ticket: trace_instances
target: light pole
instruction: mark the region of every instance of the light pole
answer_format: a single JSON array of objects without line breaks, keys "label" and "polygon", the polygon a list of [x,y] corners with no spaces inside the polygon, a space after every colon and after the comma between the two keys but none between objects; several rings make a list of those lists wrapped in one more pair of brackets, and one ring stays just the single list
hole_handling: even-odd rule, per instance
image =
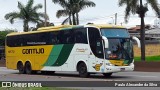
[{"label": "light pole", "polygon": [[117,13],[115,13],[115,25],[117,25]]},{"label": "light pole", "polygon": [[44,25],[46,28],[47,24],[47,13],[46,4],[46,0],[44,0],[44,5],[45,17],[45,21]]}]

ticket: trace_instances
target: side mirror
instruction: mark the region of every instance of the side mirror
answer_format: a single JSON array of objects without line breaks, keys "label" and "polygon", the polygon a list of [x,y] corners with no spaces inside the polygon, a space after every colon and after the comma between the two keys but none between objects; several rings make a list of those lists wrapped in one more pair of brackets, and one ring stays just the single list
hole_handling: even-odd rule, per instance
[{"label": "side mirror", "polygon": [[136,37],[133,36],[132,39],[136,41],[138,45],[139,49],[141,47],[140,40]]},{"label": "side mirror", "polygon": [[102,38],[104,41],[104,46],[105,48],[109,48],[109,43],[108,39],[104,36],[102,36]]}]

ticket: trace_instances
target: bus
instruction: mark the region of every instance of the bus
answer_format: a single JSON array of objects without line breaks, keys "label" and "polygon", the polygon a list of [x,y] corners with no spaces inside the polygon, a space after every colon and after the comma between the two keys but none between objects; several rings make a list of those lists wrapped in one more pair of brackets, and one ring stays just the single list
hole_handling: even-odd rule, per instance
[{"label": "bus", "polygon": [[137,42],[139,48],[140,47],[140,43],[139,39],[135,37],[131,37],[127,29],[121,26],[105,25],[101,25],[90,24],[86,25],[65,25],[46,27],[40,28],[36,31],[26,32],[11,33],[6,36],[6,43],[5,47],[6,51],[6,68],[11,69],[19,70],[19,74],[30,74],[38,72],[36,71],[47,72],[52,72],[52,75],[56,71],[71,71],[78,72],[80,77],[87,77],[91,74],[96,73],[101,73],[105,76],[108,77],[112,75],[112,73],[118,72],[133,71],[134,69],[133,43],[133,40]]}]

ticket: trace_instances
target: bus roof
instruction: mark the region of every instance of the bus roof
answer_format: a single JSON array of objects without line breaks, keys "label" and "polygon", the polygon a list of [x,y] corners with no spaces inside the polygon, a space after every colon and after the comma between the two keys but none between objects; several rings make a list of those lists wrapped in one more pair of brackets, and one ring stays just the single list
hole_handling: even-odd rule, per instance
[{"label": "bus roof", "polygon": [[50,29],[55,30],[63,30],[68,29],[77,28],[84,27],[81,25],[58,25],[60,26],[55,26],[45,27],[39,28],[38,31],[47,30],[52,30]]},{"label": "bus roof", "polygon": [[38,31],[24,32],[14,32],[6,35],[8,36],[19,35],[24,34],[37,33],[42,32],[55,31],[64,30],[76,28],[90,27],[101,28],[124,28],[126,27],[116,25],[104,24],[90,24],[86,25],[61,25],[57,26],[43,27],[36,30]]},{"label": "bus roof", "polygon": [[44,30],[57,29],[63,30],[66,29],[74,28],[87,27],[91,27],[104,28],[124,28],[126,27],[116,25],[104,24],[89,24],[87,25],[65,25],[53,26],[40,28],[37,30]]},{"label": "bus roof", "polygon": [[86,26],[90,27],[103,28],[126,28],[123,26],[117,25],[105,24],[89,24]]}]

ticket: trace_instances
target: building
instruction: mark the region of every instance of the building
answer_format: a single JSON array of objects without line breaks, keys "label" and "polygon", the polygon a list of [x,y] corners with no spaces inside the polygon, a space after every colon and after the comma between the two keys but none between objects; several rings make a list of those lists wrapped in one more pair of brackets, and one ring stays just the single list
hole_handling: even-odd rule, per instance
[{"label": "building", "polygon": [[[134,27],[128,28],[129,33],[140,33],[141,27],[141,25],[137,25]],[[147,24],[149,25],[145,25],[145,29],[146,31],[151,29],[151,25]]]}]

